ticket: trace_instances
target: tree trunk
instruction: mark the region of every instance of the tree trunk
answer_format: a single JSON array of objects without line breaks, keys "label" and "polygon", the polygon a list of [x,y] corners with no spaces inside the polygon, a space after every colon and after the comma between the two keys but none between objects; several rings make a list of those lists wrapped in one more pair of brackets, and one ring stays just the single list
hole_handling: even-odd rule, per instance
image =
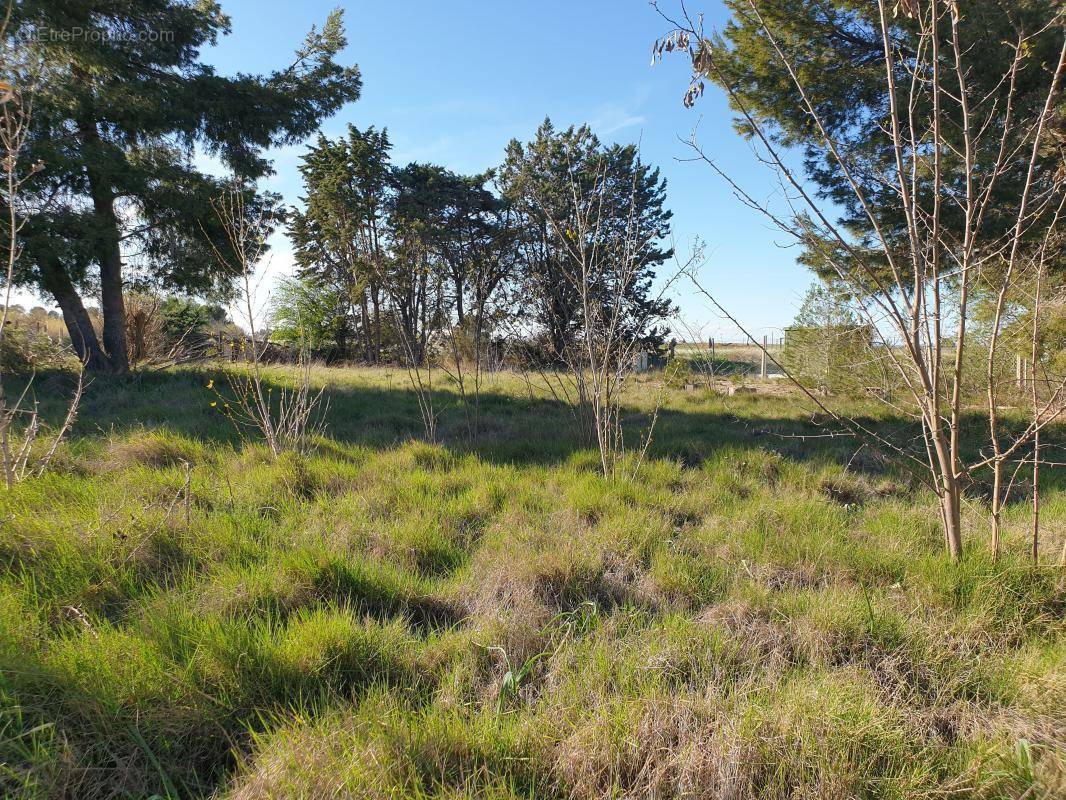
[{"label": "tree trunk", "polygon": [[121,250],[119,240],[118,220],[114,210],[114,201],[107,189],[97,190],[94,186],[93,195],[95,213],[103,228],[97,243],[101,290],[101,307],[103,315],[103,344],[113,372],[121,374],[128,371],[129,365],[126,337],[126,324],[123,291]]},{"label": "tree trunk", "polygon": [[374,340],[373,363],[377,364],[381,362],[382,340],[382,326],[381,313],[380,290],[375,282],[372,286],[371,298],[372,302],[374,326]]},{"label": "tree trunk", "polygon": [[78,128],[88,165],[86,170],[98,228],[94,247],[100,271],[101,307],[103,318],[103,345],[112,373],[122,374],[128,372],[129,364],[127,349],[119,222],[114,207],[114,193],[110,183],[93,164],[102,154],[103,147],[95,121],[79,121]]},{"label": "tree trunk", "polygon": [[953,561],[957,561],[961,559],[963,549],[961,523],[961,492],[957,480],[952,478],[944,478],[945,485],[942,489],[941,498],[941,512],[946,546]]},{"label": "tree trunk", "polygon": [[107,371],[110,365],[102,350],[96,333],[80,297],[65,270],[54,258],[41,264],[42,274],[42,286],[53,295],[63,314],[64,321],[76,353],[87,369],[98,371]]},{"label": "tree trunk", "polygon": [[462,329],[465,319],[465,315],[464,300],[465,288],[463,276],[460,269],[453,271],[453,277],[455,293],[455,306],[458,326]]},{"label": "tree trunk", "polygon": [[564,363],[567,347],[569,342],[564,322],[557,316],[553,316],[549,326],[549,334],[551,353],[554,363],[559,364]]},{"label": "tree trunk", "polygon": [[336,338],[337,344],[337,360],[342,363],[348,361],[348,343],[347,326],[345,322],[338,330]]},{"label": "tree trunk", "polygon": [[367,290],[363,290],[360,299],[360,313],[362,329],[364,350],[364,358],[367,364],[373,362],[372,354],[373,346],[367,295]]},{"label": "tree trunk", "polygon": [[1003,488],[1003,477],[1002,462],[997,460],[993,466],[993,481],[990,516],[991,538],[991,543],[993,562],[998,562],[1001,544],[1001,528],[1002,508],[1004,500],[1002,496]]},{"label": "tree trunk", "polygon": [[941,504],[941,513],[946,547],[953,562],[961,560],[963,549],[961,518],[962,491],[959,479],[955,454],[956,450],[952,445],[955,432],[946,430],[941,421],[939,407],[934,405],[925,412],[929,427],[929,436],[932,449],[932,466]]}]

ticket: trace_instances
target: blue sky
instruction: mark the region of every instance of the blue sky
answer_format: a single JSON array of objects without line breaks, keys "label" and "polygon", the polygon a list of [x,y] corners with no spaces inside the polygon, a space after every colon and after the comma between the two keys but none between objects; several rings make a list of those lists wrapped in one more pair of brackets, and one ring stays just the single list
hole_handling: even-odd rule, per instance
[{"label": "blue sky", "polygon": [[[364,85],[362,97],[323,124],[327,135],[341,134],[347,125],[387,127],[394,145],[394,162],[431,161],[460,172],[477,172],[499,163],[510,138],[529,139],[546,115],[559,127],[587,121],[602,139],[640,143],[643,159],[660,167],[668,182],[668,204],[674,213],[674,234],[679,252],[688,252],[695,236],[707,243],[702,280],[754,334],[771,333],[790,322],[812,277],[794,261],[796,253],[759,213],[744,207],[706,164],[679,162],[692,153],[681,141],[699,123],[699,141],[759,199],[773,196],[777,184],[732,129],[730,113],[721,93],[711,87],[695,109],[684,109],[681,100],[689,77],[684,59],[676,57],[654,66],[650,64],[651,43],[669,28],[645,0],[342,0],[349,43],[343,60],[360,65]],[[321,24],[339,0],[221,0],[233,30],[203,57],[223,73],[268,71],[286,64],[312,24]],[[740,335],[683,281],[674,293],[686,323],[706,336],[736,340]],[[276,173],[266,184],[294,204],[302,191],[297,168],[302,145],[274,152]],[[278,274],[291,268],[291,249],[282,236],[275,240],[271,271]],[[722,23],[725,13],[718,0],[703,2],[708,26]],[[667,9],[677,0],[662,0]]]}]

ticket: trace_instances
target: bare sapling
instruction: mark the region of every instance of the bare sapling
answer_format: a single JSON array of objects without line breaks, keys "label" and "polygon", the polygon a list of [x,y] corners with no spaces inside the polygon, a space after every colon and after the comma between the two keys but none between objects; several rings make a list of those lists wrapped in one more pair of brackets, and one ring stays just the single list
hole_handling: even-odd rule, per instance
[{"label": "bare sapling", "polygon": [[[1036,266],[1032,292],[1031,319],[1028,328],[1028,366],[1031,376],[1028,381],[1023,381],[1021,389],[1028,389],[1033,436],[1031,461],[1032,469],[1032,486],[1030,528],[1030,556],[1034,564],[1039,564],[1040,552],[1041,499],[1040,490],[1041,467],[1045,461],[1041,438],[1042,427],[1040,423],[1042,417],[1055,411],[1044,408],[1042,399],[1052,394],[1055,385],[1062,376],[1056,376],[1054,367],[1049,363],[1052,353],[1045,352],[1044,333],[1041,327],[1044,307],[1055,300],[1054,296],[1048,296],[1048,265],[1046,259],[1048,252],[1043,252]],[[1064,542],[1061,565],[1066,566],[1066,542]],[[1061,305],[1065,297],[1059,297],[1057,302]],[[1060,398],[1059,405],[1066,403],[1066,399]],[[1056,213],[1057,217],[1061,212],[1061,208]]]},{"label": "bare sapling", "polygon": [[445,334],[446,357],[442,361],[441,368],[455,385],[459,395],[459,404],[463,411],[468,441],[472,444],[476,441],[479,427],[481,389],[483,375],[480,348],[475,333],[473,338],[468,339],[461,325],[453,325]]},{"label": "bare sapling", "polygon": [[456,385],[470,444],[474,444],[479,436],[481,417],[481,401],[486,372],[498,366],[494,362],[498,355],[494,350],[491,335],[498,317],[504,320],[511,315],[500,311],[509,305],[508,300],[497,301],[502,289],[501,285],[509,269],[501,247],[475,260],[470,275],[470,308],[463,321],[453,325],[445,335],[447,355],[442,361],[442,368]]},{"label": "bare sapling", "polygon": [[[421,310],[416,315],[420,320],[421,333],[413,329],[413,325],[397,318],[396,333],[402,347],[401,362],[407,376],[409,385],[416,397],[425,440],[434,445],[438,440],[438,424],[442,408],[437,404],[435,377],[442,349],[439,337],[435,336],[427,320],[430,295],[434,295],[439,302],[440,297],[439,286],[433,286],[427,269],[416,283],[420,288],[421,301],[414,305]],[[395,290],[390,284],[387,292],[393,300],[394,305],[399,305],[394,294]],[[461,381],[463,373],[460,367],[457,373]],[[461,389],[466,385],[459,383]]]},{"label": "bare sapling", "polygon": [[[550,205],[537,195],[535,199],[566,256],[562,261],[562,273],[578,301],[582,321],[575,338],[560,354],[567,369],[565,377],[555,374],[555,384],[548,384],[557,397],[575,398],[580,417],[597,448],[604,477],[613,476],[629,455],[633,457],[632,470],[637,470],[651,443],[658,414],[657,404],[647,427],[632,448],[627,445],[621,398],[634,372],[636,356],[644,346],[640,332],[653,321],[642,317],[627,304],[627,295],[633,283],[639,279],[645,267],[644,252],[660,232],[639,225],[637,171],[633,171],[632,182],[625,191],[626,206],[620,219],[611,217],[605,205],[611,202],[607,163],[602,164],[588,181],[580,178],[571,162],[563,214],[553,213]],[[664,297],[679,272],[660,283],[655,301]]]},{"label": "bare sapling", "polygon": [[408,377],[409,384],[416,397],[425,438],[428,443],[435,444],[438,439],[437,427],[441,410],[436,401],[434,379],[437,354],[432,338],[427,337],[426,344],[421,353],[417,353],[410,337],[401,329],[399,337],[403,346],[402,364]]},{"label": "bare sapling", "polygon": [[[1063,413],[1064,378],[1029,385],[1030,421],[1005,420],[1005,403],[1025,404],[1021,391],[1004,399],[1009,377],[1003,338],[1017,306],[1031,309],[1034,332],[1042,325],[1041,272],[1062,258],[1060,226],[1066,183],[1047,168],[1049,131],[1060,111],[1066,65],[1066,7],[1053,8],[1035,28],[1016,24],[1014,40],[989,44],[1002,50],[1001,74],[986,75],[991,63],[962,34],[967,6],[952,0],[893,3],[881,0],[857,12],[879,45],[883,104],[862,133],[870,142],[862,152],[827,115],[827,105],[806,80],[802,44],[791,39],[787,25],[757,0],[747,0],[737,14],[764,44],[804,116],[810,144],[838,178],[855,217],[841,222],[796,169],[776,125],[757,109],[725,65],[726,47],[704,33],[701,17],[667,18],[674,30],[654,45],[655,59],[675,49],[688,55],[693,75],[684,103],[695,104],[707,78],[723,88],[758,158],[771,167],[780,183],[784,207],[756,199],[701,147],[694,132],[689,142],[696,156],[723,178],[737,197],[818,258],[849,295],[862,322],[870,327],[906,398],[905,410],[921,427],[915,445],[887,440],[855,419],[826,408],[812,390],[783,370],[834,422],[914,471],[938,496],[945,548],[953,559],[962,558],[964,490],[990,476],[988,507],[992,553],[1000,553],[1002,513],[1011,479],[1027,461],[1039,476],[1040,432]],[[982,406],[985,434],[978,455],[966,454],[975,426],[965,418]],[[1033,42],[1051,36],[1058,55],[1048,63],[1035,63]],[[1038,539],[1038,498],[1034,491],[1033,553]],[[992,317],[975,331],[978,302]],[[1019,99],[1023,82],[1035,100],[1026,105]],[[976,75],[994,91],[980,91],[972,84]],[[1026,361],[1038,362],[1036,350]]]},{"label": "bare sapling", "polygon": [[126,316],[126,339],[130,365],[139,371],[159,370],[203,359],[208,343],[192,329],[183,331],[176,339],[168,334],[165,324],[163,298],[151,292],[126,292],[125,300]]},{"label": "bare sapling", "polygon": [[284,451],[305,452],[324,428],[328,404],[324,399],[325,387],[314,390],[311,375],[312,357],[306,342],[299,345],[288,375],[291,386],[276,383],[265,376],[265,353],[270,341],[256,328],[258,283],[255,273],[267,254],[267,241],[277,209],[268,205],[256,206],[249,202],[248,191],[237,186],[212,201],[212,206],[225,233],[225,240],[221,245],[211,242],[216,257],[225,273],[237,276],[240,314],[249,333],[247,359],[249,367],[228,372],[229,396],[221,394],[210,381],[207,388],[214,390],[217,398],[211,405],[220,408],[240,431],[253,430],[258,431],[274,458]]},{"label": "bare sapling", "polygon": [[[0,354],[3,354],[16,267],[22,252],[20,234],[35,209],[24,195],[24,187],[45,169],[41,161],[25,166],[23,155],[29,133],[32,114],[32,91],[19,89],[16,81],[17,61],[30,58],[16,43],[7,46],[0,53],[0,74],[10,85],[0,99],[0,157],[2,161],[0,188],[4,210],[5,278],[3,308],[0,312]],[[5,485],[9,488],[29,476],[40,476],[48,467],[75,421],[85,385],[83,363],[79,368],[74,392],[60,426],[46,438],[37,402],[32,393],[33,375],[14,401],[9,401],[4,384],[3,364],[0,359],[0,457]],[[1,38],[7,25],[5,18],[0,34]]]},{"label": "bare sapling", "polygon": [[[540,393],[570,413],[572,424],[577,435],[591,445],[595,440],[595,426],[587,403],[582,402],[577,386],[577,380],[566,363],[551,363],[546,361],[542,353],[535,352],[534,347],[526,348],[519,346],[511,359],[511,367],[515,369],[525,385],[528,399],[531,405]],[[509,321],[506,335],[509,341],[521,343],[530,339],[530,330],[521,324],[522,319],[516,318]]]}]

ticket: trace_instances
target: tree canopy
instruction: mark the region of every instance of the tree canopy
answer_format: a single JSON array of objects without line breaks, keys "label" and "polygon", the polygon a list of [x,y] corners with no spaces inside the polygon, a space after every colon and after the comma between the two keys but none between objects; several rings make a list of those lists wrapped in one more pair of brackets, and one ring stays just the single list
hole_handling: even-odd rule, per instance
[{"label": "tree canopy", "polygon": [[651,294],[656,268],[673,254],[662,242],[668,236],[671,212],[665,208],[665,183],[657,170],[642,162],[634,145],[603,145],[585,125],[559,132],[546,120],[528,145],[512,140],[501,167],[477,175],[461,175],[434,164],[391,165],[388,132],[349,127],[347,135],[334,140],[320,136],[300,164],[305,186],[302,209],[292,210],[289,229],[305,291],[337,302],[336,346],[343,352],[358,338],[368,360],[378,360],[389,347],[420,360],[433,333],[461,331],[478,343],[523,322],[544,337],[546,358],[556,361],[586,323],[574,282],[578,269],[572,241],[563,241],[561,231],[572,226],[574,187],[601,211],[594,242],[587,243],[605,268],[589,279],[601,307],[620,299],[623,338],[655,346],[665,333],[656,326],[673,310],[670,302]]},{"label": "tree canopy", "polygon": [[[52,295],[61,308],[74,346],[91,368],[123,372],[128,368],[124,330],[123,283],[131,263],[169,289],[224,296],[234,276],[221,274],[209,245],[222,235],[207,201],[221,192],[223,182],[197,168],[193,157],[198,150],[217,158],[240,179],[253,180],[270,172],[267,148],[299,142],[314,132],[321,120],[360,95],[359,69],[338,64],[335,58],[346,43],[340,11],[333,12],[320,30],[313,28],[288,64],[268,75],[223,76],[201,60],[200,51],[230,31],[230,20],[212,0],[28,0],[15,5],[5,45],[25,53],[11,79],[33,91],[32,134],[24,157],[44,166],[30,201],[36,210],[27,227],[18,280]],[[103,315],[103,338],[99,341],[78,292],[99,293]],[[86,31],[83,37],[52,36],[51,31]]]},{"label": "tree canopy", "polygon": [[[964,136],[963,112],[979,113],[983,130],[1004,131],[1017,138],[1026,135],[1024,126],[1012,126],[1008,120],[1037,118],[1058,59],[1064,21],[1055,15],[1056,0],[1028,0],[1007,4],[994,0],[980,0],[959,4],[937,32],[936,44],[945,55],[953,51],[952,27],[957,28],[959,51],[981,66],[964,73],[965,92],[960,92],[960,79],[946,58],[936,78],[952,97],[966,96],[970,101],[930,108],[933,95],[922,82],[934,79],[932,74],[913,75],[927,68],[926,41],[910,5],[844,0],[725,0],[732,14],[721,32],[697,45],[694,62],[705,76],[726,89],[740,134],[754,138],[753,121],[771,131],[776,144],[801,150],[807,175],[822,197],[835,203],[864,260],[884,261],[868,215],[873,214],[890,244],[906,238],[906,223],[895,180],[896,158],[891,137],[884,134],[891,124],[890,94],[886,89],[885,45],[891,51],[896,107],[913,120],[940,118],[940,178],[944,195],[961,199],[965,195]],[[848,255],[807,220],[801,226],[808,231],[802,260],[824,278],[836,278],[834,265],[848,262]],[[1059,135],[1051,137],[1037,163],[1037,185],[1061,179],[1066,149],[1066,111],[1056,116]],[[985,136],[972,138],[973,172],[987,172],[1003,146],[1009,153],[1021,140]],[[1026,176],[1028,157],[1012,159],[993,189],[1000,198],[1017,197]],[[961,247],[964,223],[961,204],[946,203],[941,212],[944,239]],[[931,146],[925,139],[914,146],[926,153],[927,168],[914,176],[917,202],[928,205],[933,183]],[[1009,227],[1012,219],[993,202],[984,222],[991,242],[997,226]],[[1018,48],[1023,56],[1018,70],[1010,69]],[[851,183],[855,181],[866,201],[865,207]],[[808,101],[822,124],[815,124]]]},{"label": "tree canopy", "polygon": [[[498,177],[504,196],[512,205],[518,218],[518,240],[530,315],[544,330],[551,355],[559,357],[585,322],[574,279],[580,268],[572,245],[562,237],[574,238],[582,205],[595,204],[596,235],[581,246],[597,249],[596,258],[604,265],[595,287],[603,303],[618,295],[625,307],[626,337],[645,340],[648,345],[660,344],[666,332],[655,325],[671,313],[671,303],[650,293],[656,269],[674,253],[662,243],[669,236],[671,213],[666,207],[666,184],[658,170],[642,162],[634,145],[603,145],[587,125],[559,131],[546,118],[529,144],[512,139]],[[625,259],[635,261],[635,269],[625,269],[624,285],[617,286]]]}]

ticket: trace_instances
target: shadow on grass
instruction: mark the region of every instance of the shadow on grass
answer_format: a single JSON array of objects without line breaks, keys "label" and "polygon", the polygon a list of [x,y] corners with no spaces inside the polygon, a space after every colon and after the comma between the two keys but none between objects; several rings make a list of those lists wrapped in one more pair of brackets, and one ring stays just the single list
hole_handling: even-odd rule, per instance
[{"label": "shadow on grass", "polygon": [[[697,395],[677,393],[659,412],[649,456],[676,460],[692,468],[724,451],[752,449],[775,452],[792,461],[838,463],[854,470],[906,478],[905,471],[853,438],[803,412],[797,400],[756,396],[728,398],[705,392]],[[228,394],[223,371],[211,367],[144,373],[123,379],[98,378],[88,383],[72,439],[90,440],[137,429],[161,428],[203,441],[237,447],[254,434],[242,433],[211,403],[218,396],[206,387],[212,378],[224,397]],[[489,391],[481,395],[479,436],[472,443],[468,435],[465,413],[454,391],[435,391],[439,443],[456,455],[474,454],[490,463],[549,466],[595,450],[594,445],[583,436],[571,407],[557,400]],[[335,383],[328,386],[327,441],[322,447],[336,457],[345,457],[345,448],[355,445],[385,450],[405,441],[425,438],[417,398],[412,389]],[[866,405],[853,419],[889,441],[909,448],[920,459],[925,458],[919,424],[900,415],[877,415]],[[39,373],[33,385],[44,419],[57,425],[65,412],[65,400],[73,392],[73,379],[68,373]],[[987,419],[976,413],[964,417],[963,458],[976,461],[986,443]],[[651,418],[648,411],[627,407],[623,421],[633,442],[639,441]],[[1061,425],[1044,434],[1049,453],[1063,452],[1066,442]],[[1045,470],[1043,479],[1049,488],[1066,487],[1066,477],[1058,470]],[[972,494],[985,495],[985,476],[976,476]],[[9,394],[22,389],[15,383]]]}]

